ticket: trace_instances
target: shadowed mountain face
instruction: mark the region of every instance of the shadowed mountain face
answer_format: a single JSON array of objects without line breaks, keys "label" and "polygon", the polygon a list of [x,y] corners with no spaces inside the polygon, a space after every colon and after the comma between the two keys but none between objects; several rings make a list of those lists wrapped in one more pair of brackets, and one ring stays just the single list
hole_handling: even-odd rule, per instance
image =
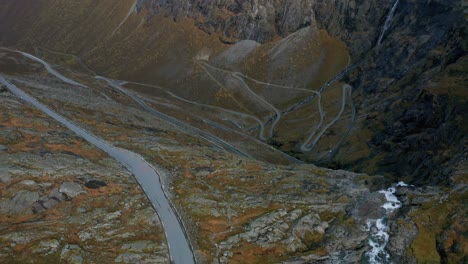
[{"label": "shadowed mountain face", "polygon": [[[400,189],[396,194],[408,208],[388,245],[391,256],[402,263],[416,261],[461,261],[466,238],[459,234],[464,224],[461,200],[465,198],[466,171],[467,55],[466,21],[462,4],[453,0],[420,1],[416,0],[375,1],[371,0],[146,0],[124,1],[6,0],[0,2],[0,46],[12,49],[0,51],[0,72],[16,85],[22,85],[70,118],[87,125],[98,134],[141,154],[169,171],[172,197],[188,224],[198,260],[222,262],[320,261],[331,260],[348,235],[353,237],[340,255],[360,261],[364,250],[359,245],[367,234],[357,228],[370,213],[365,211],[383,200],[369,191],[400,180],[419,186],[432,185],[429,189]],[[30,61],[10,50],[26,51],[46,61],[70,79],[85,83],[90,90],[75,86],[58,86],[38,63]],[[373,177],[294,164],[301,162],[383,177]],[[105,260],[114,260],[125,253],[121,244],[122,249],[101,257]],[[8,96],[5,111],[22,112]],[[446,201],[436,206],[436,200],[451,192]],[[399,247],[399,243],[412,248],[411,254]],[[437,220],[429,225],[425,219],[435,215]],[[56,98],[46,97],[48,91],[57,92]],[[305,234],[287,237],[291,230]],[[160,248],[161,259],[166,257],[166,248]],[[5,116],[1,121],[6,124],[15,123]],[[156,124],[165,123],[162,130]],[[63,183],[55,179],[54,186]]]},{"label": "shadowed mountain face", "polygon": [[[167,91],[192,102],[223,108],[240,113],[214,113],[216,119],[230,119],[224,125],[264,141],[300,159],[323,165],[360,171],[393,175],[414,182],[446,182],[461,157],[464,141],[465,99],[466,39],[462,6],[455,1],[389,1],[379,4],[373,1],[192,1],[142,1],[87,1],[83,2],[49,1],[3,1],[2,6],[1,45],[32,50],[63,63],[72,61],[66,54],[73,54],[92,70],[103,75],[161,86]],[[161,93],[155,87],[131,87],[146,93]],[[198,114],[213,120],[213,112],[205,109]],[[349,84],[353,87],[343,93],[343,83]],[[321,98],[312,92],[321,90]],[[328,80],[335,80],[330,86],[326,86]],[[62,52],[64,57],[50,51]]]},{"label": "shadowed mountain face", "polygon": [[[214,108],[201,110],[199,114],[210,119],[230,119],[223,124],[264,141],[300,159],[320,164],[370,173],[386,173],[415,182],[446,181],[461,157],[466,129],[464,75],[466,67],[466,30],[461,6],[455,1],[401,1],[378,4],[372,1],[192,1],[107,1],[71,3],[61,1],[3,1],[2,8],[1,43],[39,52],[63,62],[69,60],[49,51],[56,51],[76,55],[90,68],[102,75],[156,85],[182,98],[205,105],[225,108],[239,113],[212,113]],[[147,93],[160,94],[160,89],[139,86],[131,88]],[[343,93],[342,83],[349,83],[353,88]],[[313,92],[322,89],[321,102]],[[328,87],[323,85],[329,80],[337,80]],[[346,73],[335,77],[346,68]],[[296,105],[305,99],[305,104]]]}]

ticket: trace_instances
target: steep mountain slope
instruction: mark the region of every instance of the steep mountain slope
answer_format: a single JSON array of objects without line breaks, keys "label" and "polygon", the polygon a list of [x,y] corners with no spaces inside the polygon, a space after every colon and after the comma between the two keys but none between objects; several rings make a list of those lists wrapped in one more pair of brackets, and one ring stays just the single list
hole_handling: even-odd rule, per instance
[{"label": "steep mountain slope", "polygon": [[[228,153],[209,140],[200,137],[142,107],[123,90],[82,72],[65,70],[69,82],[82,83],[70,85],[45,72],[43,66],[16,52],[3,50],[0,59],[3,80],[13,83],[75,124],[116,145],[140,154],[164,173],[163,180],[184,223],[199,263],[292,262],[353,263],[369,259],[370,246],[367,227],[370,219],[384,219],[390,223],[390,238],[385,248],[394,260],[406,263],[419,261],[462,260],[467,238],[463,235],[466,218],[466,184],[464,175],[456,175],[454,189],[406,186],[399,187],[395,193],[403,205],[398,214],[385,214],[385,195],[374,190],[388,184],[383,177],[330,170],[309,165],[275,165]],[[3,191],[0,207],[5,216],[0,223],[2,249],[0,258],[13,263],[35,260],[46,263],[51,261],[80,262],[109,261],[124,262],[147,261],[164,261],[165,248],[161,243],[162,230],[144,201],[140,188],[129,177],[117,178],[109,173],[129,175],[110,160],[100,161],[103,155],[76,137],[73,142],[68,142],[68,131],[44,136],[44,131],[63,130],[39,112],[25,106],[1,86],[4,114],[1,125],[7,129],[1,135],[2,142],[1,185]],[[79,201],[89,201],[89,206],[79,205]],[[95,168],[93,161],[103,167]],[[155,101],[159,97],[147,97]],[[112,243],[101,243],[111,239]]]},{"label": "steep mountain slope", "polygon": [[[389,172],[404,175],[418,183],[437,182],[447,182],[453,164],[460,160],[466,141],[466,109],[466,79],[467,59],[466,20],[463,15],[463,6],[457,1],[395,1],[393,14],[390,8],[385,9],[391,17],[385,32],[382,26],[383,19],[372,7],[362,10],[355,8],[339,9],[340,15],[332,17],[327,13],[322,13],[316,18],[333,35],[339,36],[348,46],[357,66],[345,79],[356,88],[355,101],[360,107],[359,111],[370,114],[363,126],[372,130],[374,134],[368,143],[372,152],[365,160],[377,161],[377,172]],[[361,32],[368,33],[365,40],[354,39],[356,35],[361,36]],[[373,30],[379,34],[368,35]],[[371,25],[381,25],[378,27],[368,27]],[[357,19],[348,23],[353,17]],[[369,15],[361,15],[366,11]],[[366,51],[372,48],[371,52]]]},{"label": "steep mountain slope", "polygon": [[[211,142],[165,120],[140,106],[118,89],[83,73],[67,72],[67,77],[80,82],[80,86],[67,84],[46,72],[43,66],[15,52],[3,50],[0,61],[3,67],[2,76],[75,124],[118,146],[135,151],[166,172],[163,179],[171,191],[173,200],[185,223],[198,260],[204,263],[218,259],[223,262],[279,261],[302,257],[306,259],[321,258],[338,251],[343,252],[349,259],[360,259],[367,248],[356,251],[355,247],[366,240],[366,232],[359,228],[363,223],[358,211],[355,219],[344,211],[353,207],[357,200],[370,194],[362,182],[369,176],[318,168],[311,165],[274,165],[231,154]],[[165,260],[159,255],[157,244],[162,234],[160,227],[141,223],[144,219],[154,219],[146,212],[132,211],[143,206],[133,204],[143,198],[136,187],[114,185],[120,180],[102,173],[109,165],[112,172],[123,169],[106,161],[101,169],[73,164],[54,160],[68,153],[76,163],[86,163],[85,157],[94,161],[93,151],[86,151],[70,143],[57,144],[67,139],[66,135],[56,138],[45,137],[38,141],[41,131],[59,127],[52,121],[36,128],[35,124],[47,118],[30,109],[37,118],[28,114],[21,117],[11,105],[21,103],[1,86],[5,99],[14,103],[3,104],[8,114],[2,122],[8,129],[2,136],[5,174],[1,173],[3,194],[0,206],[6,218],[2,220],[2,259],[29,262],[28,256],[48,254],[38,261],[97,261],[101,260],[123,262]],[[65,173],[71,192],[60,186],[58,196],[62,192],[70,195],[69,200],[52,207],[48,207],[47,195],[50,189],[61,182]],[[345,229],[347,235],[337,234],[339,240],[355,237],[356,241],[342,248],[335,245],[337,239],[325,237],[336,228]],[[100,187],[96,193],[86,185],[89,177],[105,180],[109,187]],[[28,221],[40,229],[50,224],[52,233],[33,232],[22,240],[17,237],[28,234]],[[36,155],[29,159],[22,158],[27,169],[13,170],[18,155]],[[77,212],[96,220],[77,223],[81,218],[75,215],[75,205]],[[61,227],[73,230],[69,237],[59,232]],[[74,203],[89,200],[89,207],[79,207]],[[56,162],[66,168],[58,169],[47,164]],[[110,237],[114,237],[113,244],[101,243]],[[376,204],[383,203],[383,197],[376,195]],[[11,135],[16,128],[21,135],[16,138]],[[56,214],[65,220],[49,220]],[[51,184],[44,191],[41,187],[43,182]],[[82,170],[88,171],[89,176],[82,176]],[[62,144],[68,152],[61,153]],[[149,228],[155,234],[143,232]],[[41,171],[54,179],[44,177]],[[98,254],[101,249],[108,254]],[[52,147],[52,154],[45,153]],[[30,123],[28,131],[23,127]],[[113,226],[120,223],[122,229]],[[32,172],[28,179],[25,174]],[[43,154],[38,158],[36,152]]]},{"label": "steep mountain slope", "polygon": [[[0,180],[0,263],[80,263],[84,261],[101,262],[111,262],[146,261],[156,263],[167,263],[169,258],[162,226],[150,203],[139,186],[130,173],[122,169],[120,164],[40,111],[16,97],[3,86],[0,90]],[[8,55],[3,49],[0,53],[1,74],[13,74],[19,76],[41,72],[41,65],[29,65],[23,57]],[[17,59],[17,67],[11,64],[5,70],[5,64],[11,63],[11,59]]]},{"label": "steep mountain slope", "polygon": [[[400,263],[466,262],[466,171],[467,55],[466,21],[461,3],[450,0],[419,1],[415,0],[380,1],[262,0],[153,0],[119,1],[8,0],[0,2],[0,45],[33,53],[67,76],[88,86],[65,85],[52,77],[41,67],[11,51],[1,50],[0,71],[9,80],[73,121],[116,144],[141,154],[153,164],[165,169],[167,185],[186,226],[198,261],[214,263],[277,262],[354,262],[366,260],[370,249],[365,221],[382,217],[385,197],[375,191],[400,180],[416,185],[398,188],[395,194],[404,206],[387,217],[390,237],[385,248],[393,260]],[[164,259],[165,247],[158,248],[159,253],[148,256],[117,243],[121,248],[106,255],[94,255],[94,244],[81,239],[77,243],[85,260],[111,259],[123,254]],[[10,243],[12,224],[37,217],[37,212],[25,210],[26,217],[8,216],[2,223],[2,246]],[[39,238],[19,246],[9,246],[1,253],[6,259],[28,247],[43,244]],[[1,185],[7,195],[2,202],[8,205],[14,199],[14,192],[22,187],[2,178]],[[3,154],[10,160],[15,158],[9,149],[20,143],[6,141]],[[300,161],[335,169],[342,169],[376,176],[319,168]],[[149,244],[155,254],[160,232]],[[24,111],[2,104],[6,113]],[[2,127],[12,126],[11,117],[4,117]],[[135,233],[136,237],[148,238],[146,234]],[[122,222],[132,230],[132,223]],[[38,192],[46,196],[48,189]]]},{"label": "steep mountain slope", "polygon": [[[4,1],[1,45],[14,45],[23,49],[38,47],[77,55],[91,68],[101,74],[158,85],[183,98],[195,102],[224,108],[252,116],[249,120],[233,120],[245,128],[239,131],[259,138],[301,159],[328,166],[396,176],[412,182],[448,182],[449,175],[461,159],[466,131],[465,123],[466,43],[462,5],[455,1],[388,1],[381,4],[371,0],[359,1],[193,1],[92,1],[73,3],[58,0],[54,2],[36,1],[33,6],[26,1]],[[348,70],[336,78],[354,87],[346,93],[338,82],[327,88],[324,84],[347,66]],[[324,116],[318,113],[319,103],[312,92],[285,88],[322,89]],[[201,59],[218,68],[209,68],[196,62]],[[264,124],[266,132],[254,131],[259,122]],[[241,79],[228,75],[237,71],[244,74]],[[298,107],[297,103],[310,96],[312,100]],[[229,45],[248,38],[260,44],[241,42]],[[254,98],[247,87],[266,101]],[[144,92],[160,93],[151,87]],[[247,76],[266,83],[252,82]]]}]

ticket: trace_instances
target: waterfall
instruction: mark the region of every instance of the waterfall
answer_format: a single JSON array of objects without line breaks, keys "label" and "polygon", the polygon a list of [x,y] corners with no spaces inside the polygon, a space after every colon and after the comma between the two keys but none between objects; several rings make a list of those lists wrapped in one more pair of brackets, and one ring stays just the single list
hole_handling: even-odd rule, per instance
[{"label": "waterfall", "polygon": [[377,45],[380,45],[385,34],[385,33],[390,26],[397,6],[399,2],[399,0],[396,0],[394,4],[388,14],[381,32],[378,39]]},{"label": "waterfall", "polygon": [[389,253],[385,249],[385,248],[389,240],[389,228],[387,224],[387,216],[394,211],[402,206],[402,204],[395,195],[396,189],[398,187],[403,187],[410,186],[403,182],[399,182],[386,190],[378,191],[385,195],[386,201],[382,206],[386,211],[386,215],[379,219],[368,219],[366,225],[366,230],[370,233],[369,244],[371,250],[366,253],[369,263],[373,264],[384,263],[391,263],[390,257]]}]

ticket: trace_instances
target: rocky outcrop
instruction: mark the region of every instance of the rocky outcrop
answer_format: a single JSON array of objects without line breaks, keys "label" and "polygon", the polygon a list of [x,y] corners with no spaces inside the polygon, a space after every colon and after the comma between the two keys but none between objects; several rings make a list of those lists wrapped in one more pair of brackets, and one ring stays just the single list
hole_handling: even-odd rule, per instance
[{"label": "rocky outcrop", "polygon": [[0,211],[4,214],[18,214],[26,212],[30,212],[33,204],[37,201],[39,200],[39,193],[37,192],[20,191],[10,200],[4,202],[0,204]]},{"label": "rocky outcrop", "polygon": [[[438,187],[398,189],[396,194],[404,206],[389,218],[390,238],[387,250],[395,262],[463,262],[466,242],[466,190],[463,163],[466,135],[466,43],[460,7],[453,1],[432,1],[400,0],[396,6],[393,19],[379,41],[389,11],[396,2],[354,1],[269,1],[265,0],[225,1],[137,1],[137,14],[129,1],[112,2],[112,7],[103,1],[97,6],[71,1],[29,10],[27,1],[19,0],[5,4],[8,16],[26,18],[23,22],[1,22],[2,44],[30,48],[39,45],[55,50],[77,54],[104,74],[167,86],[170,92],[186,96],[178,99],[156,86],[127,85],[139,91],[150,91],[148,106],[209,130],[212,119],[226,125],[215,132],[250,150],[258,159],[267,156],[268,148],[254,140],[245,141],[242,133],[222,134],[229,128],[245,127],[248,134],[258,126],[250,117],[237,117],[239,122],[223,122],[237,113],[220,114],[206,105],[196,109],[192,100],[270,118],[270,109],[257,110],[258,101],[248,101],[254,107],[244,106],[240,94],[250,87],[277,107],[285,110],[297,96],[309,96],[310,91],[296,90],[271,91],[270,81],[290,86],[325,88],[326,113],[335,113],[342,102],[349,107],[343,118],[348,132],[342,142],[337,135],[341,128],[324,132],[320,152],[297,153],[298,139],[283,136],[310,129],[313,121],[289,123],[269,142],[303,159],[327,166],[386,175],[379,177],[322,169],[309,165],[276,165],[230,155],[208,141],[153,116],[123,94],[83,73],[83,61],[76,56],[38,48],[45,57],[66,68],[56,67],[72,78],[85,82],[89,87],[68,86],[46,74],[41,67],[21,57],[1,51],[0,69],[13,81],[58,112],[108,140],[142,154],[146,159],[167,169],[165,183],[187,227],[197,258],[202,262],[281,262],[292,263],[329,262],[358,263],[369,248],[364,225],[367,218],[381,218],[384,197],[376,191],[398,178],[416,184],[450,185],[453,189]],[[20,102],[0,87],[2,113],[0,127],[0,170],[2,230],[0,258],[7,259],[13,255],[27,258],[32,253],[62,261],[153,262],[166,260],[167,252],[161,241],[161,227],[147,201],[129,175],[122,173],[121,168],[94,149],[30,109],[23,109]],[[347,69],[335,79],[353,85],[351,99],[341,100],[333,86],[323,84],[345,65],[348,52],[352,58]],[[245,78],[244,83],[226,69],[240,71],[264,83]],[[203,68],[194,60],[208,61],[224,69]],[[56,219],[67,219],[66,228],[54,225]],[[318,111],[298,114],[296,122]],[[232,93],[219,91],[230,84]],[[277,155],[271,155],[267,161],[277,161]],[[333,64],[332,70],[319,71]]]},{"label": "rocky outcrop", "polygon": [[[169,0],[165,1],[141,1],[143,9],[151,10],[151,14],[171,16],[178,20],[191,18],[202,31],[220,36],[221,41],[228,43],[238,43],[231,48],[231,53],[236,54],[236,45],[240,46],[246,40],[253,40],[260,43],[268,43],[278,36],[285,37],[307,26],[324,29],[331,35],[345,41],[351,56],[351,70],[340,78],[354,86],[353,97],[358,113],[367,117],[354,123],[355,130],[347,137],[351,138],[363,131],[370,130],[372,134],[366,143],[369,148],[369,155],[354,159],[349,157],[356,143],[351,140],[344,141],[339,148],[341,155],[334,154],[332,160],[324,159],[322,155],[306,156],[302,158],[324,165],[364,171],[368,173],[393,174],[411,179],[413,183],[441,182],[447,184],[448,176],[461,159],[460,143],[466,140],[462,122],[453,120],[457,118],[465,120],[466,101],[459,96],[464,86],[459,83],[466,83],[466,55],[467,47],[462,6],[458,1],[425,1],[408,0],[376,2],[365,0],[343,1],[339,0],[329,1],[303,0],[297,1],[232,0],[188,1]],[[231,60],[227,52],[214,60],[219,65],[230,64]],[[271,60],[269,67],[274,67],[275,62]],[[307,76],[300,76],[301,80],[306,80]],[[295,46],[288,42],[290,48]],[[296,72],[287,75],[300,74]]]},{"label": "rocky outcrop", "polygon": [[177,20],[188,17],[194,19],[199,28],[209,33],[219,33],[223,41],[235,43],[240,40],[254,40],[261,43],[269,42],[277,35],[284,37],[302,28],[312,25],[318,25],[334,35],[339,36],[349,44],[352,50],[361,54],[369,49],[375,43],[380,32],[380,28],[385,20],[385,16],[393,5],[393,1],[386,1],[378,4],[368,0],[348,1],[337,0],[329,1],[305,0],[291,1],[245,0],[241,1],[233,0],[214,0],[202,1],[192,0],[188,1],[174,0],[157,1],[149,0],[141,1],[142,7],[149,9],[154,15],[161,14],[172,16]]},{"label": "rocky outcrop", "polygon": [[[168,263],[168,252],[162,227],[151,205],[131,175],[119,165],[47,117],[16,98],[11,93],[4,93],[0,99],[0,141],[7,149],[0,152],[0,230],[0,262],[7,263],[13,260],[18,262],[57,263],[76,263],[125,261],[145,263]],[[129,241],[140,241],[145,246],[135,243],[133,247]],[[17,133],[17,137],[8,136]]]},{"label": "rocky outcrop", "polygon": [[[413,183],[448,182],[448,176],[455,163],[460,160],[462,151],[459,147],[466,139],[463,125],[454,119],[467,119],[463,113],[466,106],[466,100],[459,98],[462,87],[461,83],[466,83],[466,74],[460,69],[466,66],[466,53],[468,45],[464,37],[464,19],[458,1],[432,1],[428,3],[417,1],[399,1],[391,24],[380,45],[373,41],[371,45],[344,38],[351,48],[357,66],[345,79],[356,88],[354,95],[361,112],[373,113],[380,112],[367,120],[365,126],[369,127],[383,125],[383,129],[379,130],[374,129],[375,133],[369,144],[373,150],[372,155],[381,155],[385,156],[378,163],[377,173],[393,172],[410,178]],[[360,43],[373,49],[367,53],[362,53],[350,43]],[[374,101],[372,97],[379,98]]]},{"label": "rocky outcrop", "polygon": [[[341,168],[375,174],[384,174],[416,183],[438,182],[447,184],[451,173],[460,161],[466,133],[465,123],[466,103],[462,92],[466,81],[467,47],[462,6],[455,0],[418,1],[408,0],[378,2],[366,0],[334,1],[300,0],[296,1],[232,0],[183,1],[179,0],[137,0],[137,8],[123,2],[113,6],[99,5],[92,14],[71,11],[89,6],[62,3],[61,7],[45,6],[30,14],[22,0],[4,4],[7,10],[1,43],[26,47],[39,46],[80,55],[86,62],[107,75],[117,75],[122,79],[130,78],[166,86],[180,96],[198,101],[262,115],[270,114],[264,110],[242,105],[224,100],[232,95],[214,91],[220,86],[199,72],[200,68],[193,65],[186,60],[213,58],[213,64],[240,71],[263,81],[289,86],[318,88],[339,71],[346,62],[328,60],[348,54],[336,54],[338,47],[331,45],[328,34],[345,42],[351,60],[348,71],[337,79],[353,85],[352,97],[356,112],[356,119],[341,124],[329,134],[344,134],[337,148],[329,156],[326,149],[303,153],[297,151],[304,139],[302,135],[290,138],[278,129],[270,143],[302,159],[333,168]],[[298,94],[266,90],[262,96],[286,109]],[[306,31],[306,26],[314,32],[324,29],[327,33],[309,35],[300,43],[287,40]],[[108,23],[93,27],[96,14],[107,14],[108,9],[113,11],[107,16]],[[282,54],[281,60],[275,60],[271,51],[278,44],[290,52]],[[17,22],[15,17],[33,17],[41,14],[49,19]],[[329,147],[330,142],[321,139],[317,144]],[[238,85],[227,76],[227,85]],[[11,33],[10,28],[16,27],[21,34]],[[338,65],[331,70],[320,71],[330,65]],[[316,48],[313,44],[324,39],[324,43]],[[395,5],[391,20],[386,19]],[[62,21],[64,11],[68,14],[66,21]],[[306,123],[298,131],[309,129]],[[19,135],[13,133],[8,136],[13,139]],[[84,24],[76,30],[75,24]],[[329,53],[323,52],[328,48],[332,49]],[[263,92],[257,85],[256,91]]]},{"label": "rocky outcrop", "polygon": [[67,182],[61,185],[59,189],[59,192],[65,195],[67,198],[72,199],[81,194],[85,192],[79,183]]},{"label": "rocky outcrop", "polygon": [[66,199],[66,196],[59,192],[59,189],[55,188],[50,193],[43,196],[33,205],[33,212],[36,213],[42,212],[55,206]]},{"label": "rocky outcrop", "polygon": [[[390,253],[393,260],[398,263],[418,263],[431,260],[444,263],[454,263],[463,262],[466,258],[459,245],[466,245],[467,241],[466,235],[460,233],[460,225],[466,224],[466,217],[467,211],[461,196],[466,196],[466,184],[457,184],[451,193],[446,193],[442,188],[436,187],[398,187],[395,194],[403,205],[399,213],[391,215],[389,219],[390,225],[390,239],[387,248]],[[411,253],[408,254],[409,249]]]},{"label": "rocky outcrop", "polygon": [[151,10],[153,14],[161,14],[173,16],[176,20],[189,17],[194,19],[198,27],[208,33],[220,33],[222,42],[234,43],[240,40],[254,40],[258,42],[263,43],[270,41],[277,35],[285,36],[302,28],[314,23],[313,4],[314,1],[307,0],[293,1],[284,1],[250,0],[246,1],[228,0],[219,1],[217,0],[201,1],[193,0],[188,1],[176,0],[157,1],[147,0],[143,0],[144,6]]}]

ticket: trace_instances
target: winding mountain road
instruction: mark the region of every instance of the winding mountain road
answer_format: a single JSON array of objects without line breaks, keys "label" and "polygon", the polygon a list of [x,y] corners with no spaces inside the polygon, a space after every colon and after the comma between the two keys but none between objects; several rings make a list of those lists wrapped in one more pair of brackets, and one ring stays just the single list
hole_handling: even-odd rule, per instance
[{"label": "winding mountain road", "polygon": [[321,100],[322,98],[320,94],[319,93],[318,99],[318,103],[317,101],[319,113],[320,115],[320,119],[318,124],[315,128],[314,130],[305,141],[302,145],[301,148],[302,151],[308,151],[307,145],[308,145],[315,135],[319,130],[323,123],[325,114],[324,113]]},{"label": "winding mountain road", "polygon": [[[74,81],[62,75],[54,69],[47,63],[39,58],[27,53],[19,51],[15,51],[13,52],[17,52],[28,58],[40,63],[45,67],[48,72],[64,82],[69,84],[78,86],[82,87],[86,87],[86,86],[80,83]],[[14,50],[9,50],[12,51]]]},{"label": "winding mountain road", "polygon": [[36,55],[37,53],[42,54],[45,52],[55,54],[57,55],[70,57],[77,61],[81,66],[84,69],[89,73],[95,75],[94,71],[89,68],[84,62],[81,58],[73,54],[56,51],[44,48],[45,47],[34,47]]},{"label": "winding mountain road", "polygon": [[189,263],[195,263],[194,255],[182,224],[165,194],[163,187],[160,181],[160,176],[154,168],[139,155],[128,150],[112,146],[110,143],[102,139],[72,123],[62,116],[52,110],[5,79],[4,77],[0,75],[0,83],[4,84],[13,94],[36,107],[95,146],[108,154],[119,162],[134,175],[146,194],[148,198],[156,210],[163,225],[166,236],[170,254],[171,262],[183,264]]},{"label": "winding mountain road", "polygon": [[96,79],[106,81],[109,85],[123,93],[128,96],[136,102],[147,111],[161,119],[180,127],[185,130],[197,135],[222,149],[224,149],[232,153],[245,157],[250,157],[249,155],[236,148],[230,144],[225,141],[210,134],[204,131],[190,125],[180,121],[170,116],[160,112],[149,106],[143,100],[133,93],[127,90],[120,85],[126,82],[123,82],[114,80],[100,76],[96,76]]},{"label": "winding mountain road", "polygon": [[[255,120],[259,126],[259,138],[262,140],[267,140],[267,138],[263,137],[264,132],[264,128],[263,124],[260,119],[252,115],[216,106],[212,105],[205,104],[197,102],[178,96],[175,94],[159,86],[141,83],[129,81],[125,81],[125,83],[132,84],[143,86],[151,87],[159,89],[163,91],[172,97],[183,102],[191,104],[202,107],[205,107],[213,109],[240,116],[244,118],[251,119]],[[231,121],[234,125],[240,129],[242,129],[242,127],[238,125],[235,121],[227,119],[227,121]],[[141,98],[146,101],[151,101],[151,99],[145,98]]]},{"label": "winding mountain road", "polygon": [[[268,138],[264,136],[264,123],[259,120],[261,119],[255,118],[260,121],[259,123],[258,121],[259,127],[259,138],[262,140],[267,140]],[[215,82],[221,87],[225,90],[228,91],[224,86],[204,67],[202,66],[203,69],[211,79]],[[233,98],[234,101],[238,104],[241,109],[242,107],[242,106],[238,101]]]},{"label": "winding mountain road", "polygon": [[273,137],[273,131],[276,126],[279,122],[282,116],[281,111],[278,110],[278,109],[268,102],[263,98],[253,91],[244,80],[239,72],[236,72],[232,73],[232,76],[243,84],[247,90],[248,91],[261,102],[269,108],[275,113],[273,119],[274,117],[274,120],[270,128],[269,133],[269,138]]},{"label": "winding mountain road", "polygon": [[213,81],[230,95],[228,96],[231,97],[234,102],[238,105],[240,109],[245,109],[247,112],[247,109],[232,95],[228,89],[213,76],[205,67],[202,67],[202,68]]},{"label": "winding mountain road", "polygon": [[[126,169],[132,173],[142,188],[148,198],[155,209],[164,228],[171,261],[172,263],[189,264],[195,263],[195,260],[191,245],[182,222],[178,216],[175,210],[167,196],[161,183],[161,179],[156,169],[139,155],[125,149],[119,148],[76,125],[71,122],[64,117],[52,110],[10,82],[2,75],[0,75],[0,83],[4,84],[13,94],[25,101],[30,103],[90,143],[108,154],[122,164]],[[21,54],[26,57],[43,64],[47,71],[59,79],[66,83],[82,87],[87,87],[62,75],[56,71],[46,62],[28,53],[18,51],[10,50]]]},{"label": "winding mountain road", "polygon": [[[340,112],[334,119],[321,130],[320,129],[323,125],[325,114],[323,110],[321,93],[328,87],[343,76],[347,72],[347,68],[337,75],[331,80],[326,83],[317,91],[301,88],[279,85],[263,82],[247,76],[239,72],[232,72],[212,66],[203,61],[202,64],[213,69],[216,69],[224,72],[229,73],[244,84],[254,95],[259,96],[250,89],[243,79],[244,78],[248,79],[258,84],[266,85],[266,88],[270,87],[284,89],[296,90],[313,93],[314,94],[301,101],[296,104],[294,110],[316,97],[318,97],[318,110],[320,117],[319,123],[301,146],[300,151],[310,151],[315,145],[321,137],[339,118],[342,114],[344,110],[346,99],[346,90],[350,90],[351,86],[344,85],[342,95],[343,98],[342,105]],[[292,111],[291,108],[283,112],[280,111],[260,97],[267,104],[274,110],[276,117],[281,117],[282,114],[287,114]],[[273,130],[279,121],[279,118],[274,117],[266,122],[274,121],[270,129],[270,135],[273,136]],[[350,129],[348,129],[347,134],[349,134]],[[310,142],[313,140],[312,145]]]},{"label": "winding mountain road", "polygon": [[[274,114],[273,119],[274,117],[274,120],[270,128],[269,133],[269,137],[263,137],[262,140],[264,140],[272,137],[273,135],[273,131],[276,126],[279,122],[282,116],[282,113],[278,109],[263,98],[253,91],[247,83],[245,83],[244,79],[245,75],[239,72],[232,72],[222,69],[213,66],[205,62],[200,62],[202,63],[199,63],[210,76],[215,79],[207,70],[204,66],[217,70],[231,74],[231,76],[242,83],[248,92],[252,94],[258,101],[269,108],[271,109]],[[215,80],[215,81],[219,83],[219,81]],[[264,126],[262,123],[262,127]]]},{"label": "winding mountain road", "polygon": [[[308,144],[318,130],[322,125],[324,118],[324,114],[325,116],[322,106],[322,101],[321,103],[322,98],[321,93],[316,91],[302,88],[292,87],[268,83],[261,81],[257,80],[242,74],[244,77],[258,84],[262,84],[267,86],[265,88],[271,87],[275,88],[291,90],[297,90],[312,93],[318,97],[318,109],[320,117],[320,119],[319,123],[314,131],[305,142],[303,145],[304,145]],[[274,125],[272,125],[271,129],[273,129],[276,125],[277,121],[275,121]],[[274,131],[269,132],[272,134],[273,132]]]},{"label": "winding mountain road", "polygon": [[[299,160],[260,140],[254,137],[249,136],[249,135],[228,127],[222,125],[212,121],[199,117],[203,121],[208,124],[219,129],[231,132],[236,134],[249,140],[255,141],[257,143],[281,155],[292,162],[301,164],[305,162]],[[214,109],[220,109],[218,110],[229,112],[233,114],[237,114],[243,116],[253,118],[255,119],[255,117],[244,113],[231,110],[215,106],[198,103],[178,96],[168,91],[162,87],[154,85],[148,84],[129,81],[121,81],[121,86],[123,83],[136,84],[138,85],[152,87],[160,89],[177,99],[185,102],[206,107],[211,107]],[[143,100],[159,104],[161,103],[148,98],[139,98]],[[243,129],[232,120],[226,120],[235,123],[233,124],[241,129]],[[261,121],[257,119],[259,123]]]},{"label": "winding mountain road", "polygon": [[351,114],[350,123],[349,123],[346,131],[343,135],[340,140],[337,144],[329,153],[329,160],[333,160],[336,155],[337,155],[340,148],[342,146],[346,139],[349,135],[356,121],[356,112],[357,112],[356,108],[352,99],[352,88],[347,91],[349,92],[349,96],[348,96],[351,108]]},{"label": "winding mountain road", "polygon": [[341,107],[339,112],[332,121],[331,121],[324,127],[322,129],[317,135],[315,139],[310,146],[308,141],[304,142],[301,146],[301,150],[304,151],[308,151],[312,150],[312,149],[320,139],[325,132],[340,118],[344,111],[346,103],[346,92],[347,90],[351,90],[353,88],[349,85],[343,85],[342,88],[342,102]]},{"label": "winding mountain road", "polygon": [[[166,92],[169,94],[173,97],[184,102],[199,106],[205,107],[222,111],[235,115],[241,116],[241,117],[255,120],[259,126],[259,138],[262,140],[266,140],[268,139],[263,136],[264,132],[264,128],[263,124],[260,119],[254,116],[240,112],[227,109],[219,107],[213,105],[209,105],[196,102],[180,97],[170,92]],[[233,121],[231,120],[227,120],[231,122],[233,122],[238,128],[243,129]]]}]

